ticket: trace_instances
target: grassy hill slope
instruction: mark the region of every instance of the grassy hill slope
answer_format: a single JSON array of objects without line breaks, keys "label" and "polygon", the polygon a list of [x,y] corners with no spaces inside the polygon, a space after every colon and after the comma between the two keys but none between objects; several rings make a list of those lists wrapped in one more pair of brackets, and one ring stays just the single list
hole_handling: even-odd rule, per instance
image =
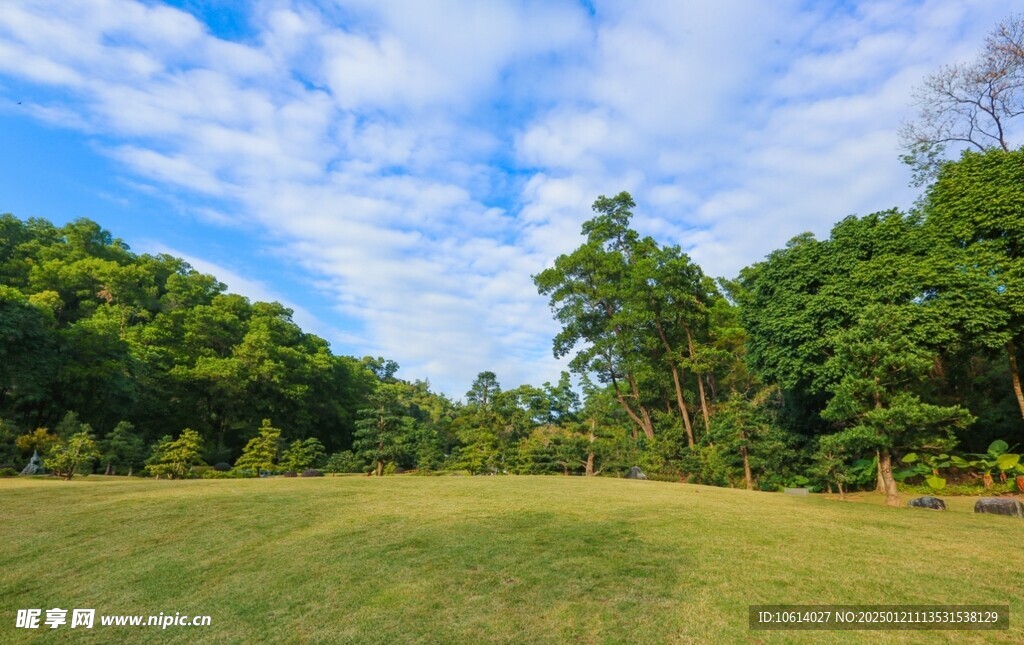
[{"label": "grassy hill slope", "polygon": [[[0,517],[4,547],[0,552],[0,642],[27,642],[41,637],[88,642],[879,642],[1024,642],[1024,601],[1020,575],[1024,520],[955,512],[943,513],[657,482],[551,477],[423,477],[160,481],[94,477],[76,481],[0,480]],[[1011,632],[751,632],[747,625],[747,605],[768,604],[1010,604]],[[15,630],[17,608],[95,608],[98,614],[209,614],[211,627],[110,627]]]}]

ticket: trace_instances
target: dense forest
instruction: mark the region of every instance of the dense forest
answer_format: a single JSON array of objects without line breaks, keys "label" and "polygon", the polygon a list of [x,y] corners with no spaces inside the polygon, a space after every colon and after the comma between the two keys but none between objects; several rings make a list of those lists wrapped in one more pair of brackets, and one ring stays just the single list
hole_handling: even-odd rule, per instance
[{"label": "dense forest", "polygon": [[[555,357],[569,357],[569,370],[556,382],[505,389],[485,365],[461,401],[432,391],[428,382],[399,380],[394,360],[335,356],[326,341],[300,329],[281,304],[249,301],[175,257],[138,255],[95,222],[82,219],[60,227],[44,220],[0,216],[0,475],[14,475],[36,453],[44,471],[70,479],[75,473],[138,474],[160,477],[243,477],[270,474],[437,472],[620,475],[638,465],[652,477],[765,490],[794,485],[839,491],[876,487],[895,505],[899,487],[1024,490],[1024,465],[1016,451],[1024,441],[1024,150],[1009,143],[1012,123],[1024,113],[1024,15],[997,24],[975,62],[942,67],[917,87],[918,117],[901,131],[902,146],[922,194],[910,212],[894,210],[844,218],[823,241],[806,232],[728,280],[707,277],[679,246],[666,246],[632,228],[634,201],[628,193],[598,198],[581,232],[586,241],[532,278],[562,328],[552,342]],[[968,149],[953,161],[947,147]]]},{"label": "dense forest", "polygon": [[912,212],[888,211],[841,220],[823,241],[805,233],[729,280],[712,280],[677,246],[664,246],[630,227],[634,202],[627,193],[597,199],[581,245],[533,278],[562,327],[553,344],[555,356],[569,356],[577,386],[565,372],[557,383],[502,389],[497,374],[482,370],[461,402],[431,391],[428,382],[396,379],[397,364],[383,358],[335,356],[325,341],[300,329],[280,304],[249,301],[175,257],[138,255],[95,222],[81,219],[59,227],[41,219],[0,218],[0,468],[19,470],[35,451],[53,473],[96,472],[169,476],[240,476],[318,468],[339,472],[439,472],[619,475],[636,464],[653,477],[762,489],[807,484],[823,489],[882,488],[895,495],[896,482],[941,487],[949,480],[995,486],[1021,471],[1012,450],[1024,440],[1024,399],[1020,386],[1024,329],[1024,151],[970,152],[942,165]]}]

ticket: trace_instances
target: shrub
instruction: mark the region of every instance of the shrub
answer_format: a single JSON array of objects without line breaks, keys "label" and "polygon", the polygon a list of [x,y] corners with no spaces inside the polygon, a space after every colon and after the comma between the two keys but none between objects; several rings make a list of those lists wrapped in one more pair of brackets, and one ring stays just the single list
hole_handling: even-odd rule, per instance
[{"label": "shrub", "polygon": [[284,477],[297,477],[297,473],[294,471],[286,471],[281,475]]},{"label": "shrub", "polygon": [[[947,485],[940,493],[944,496],[986,496],[1016,493],[1014,482],[1001,483],[997,482],[987,489],[976,483],[958,483]],[[928,486],[921,484],[917,485],[897,484],[899,491],[906,494],[927,495],[934,495],[936,491]]]},{"label": "shrub", "polygon": [[206,471],[201,474],[201,479],[227,479],[240,478],[243,476],[238,473],[229,471],[227,472],[212,469]]},{"label": "shrub", "polygon": [[322,477],[325,475],[320,470],[314,469],[305,469],[301,474],[302,477]]},{"label": "shrub", "polygon": [[336,473],[360,473],[364,472],[365,462],[357,457],[352,451],[345,451],[333,454],[328,461],[326,468],[327,472]]},{"label": "shrub", "polygon": [[18,475],[18,471],[13,468],[9,467],[0,468],[0,477],[14,477]]},{"label": "shrub", "polygon": [[229,472],[232,468],[231,464],[224,462],[217,462],[213,467],[215,471],[222,472]]}]

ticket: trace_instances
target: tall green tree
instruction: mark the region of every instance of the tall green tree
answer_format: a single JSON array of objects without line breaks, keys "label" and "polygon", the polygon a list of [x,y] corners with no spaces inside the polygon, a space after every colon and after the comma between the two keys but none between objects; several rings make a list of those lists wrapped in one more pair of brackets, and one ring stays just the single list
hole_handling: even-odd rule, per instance
[{"label": "tall green tree", "polygon": [[623,192],[612,198],[600,196],[593,205],[596,216],[583,224],[584,244],[571,253],[557,257],[553,266],[533,277],[540,294],[549,296],[551,309],[563,328],[554,338],[554,355],[560,359],[576,350],[569,367],[578,374],[596,374],[599,381],[611,384],[621,406],[638,428],[649,438],[655,435],[650,410],[641,393],[639,373],[643,370],[643,357],[639,350],[644,344],[628,309],[631,267],[641,246],[649,245],[629,225],[635,203],[629,193]]},{"label": "tall green tree", "polygon": [[955,443],[954,429],[964,429],[974,420],[969,412],[959,406],[943,406],[925,403],[918,392],[935,364],[935,355],[923,346],[921,335],[926,328],[915,319],[920,315],[917,306],[875,305],[866,307],[856,324],[835,339],[836,353],[826,363],[840,378],[831,388],[833,396],[821,416],[844,427],[833,440],[854,449],[875,451],[878,456],[881,479],[889,506],[899,506],[899,497],[892,471],[893,453],[921,450],[949,450]]},{"label": "tall green tree", "polygon": [[0,413],[18,415],[22,412],[45,404],[52,387],[53,375],[57,371],[59,359],[58,346],[53,313],[44,306],[34,305],[31,299],[18,289],[0,284]]},{"label": "tall green tree", "polygon": [[399,385],[382,383],[369,398],[368,406],[359,410],[353,446],[355,453],[362,459],[372,464],[376,475],[383,476],[386,464],[399,462],[407,454],[410,435],[414,429],[400,398]]},{"label": "tall green tree", "polygon": [[127,468],[127,475],[131,476],[135,468],[143,463],[145,451],[145,446],[142,438],[130,422],[122,421],[99,443],[101,451],[100,463],[105,467],[105,474],[112,475],[117,467]]},{"label": "tall green tree", "polygon": [[297,472],[312,468],[321,466],[326,458],[326,453],[323,445],[316,437],[303,440],[294,440],[282,455],[280,464],[285,470]]},{"label": "tall green tree", "polygon": [[1024,418],[1024,395],[1021,352],[1024,347],[1024,150],[991,150],[984,153],[966,152],[958,161],[945,164],[925,196],[923,209],[929,229],[945,250],[947,257],[945,273],[950,279],[936,295],[957,304],[957,324],[963,337],[989,351],[1002,350],[1007,360],[1009,379],[1020,413]]},{"label": "tall green tree", "polygon": [[477,406],[483,409],[490,409],[495,397],[502,391],[495,372],[487,371],[479,373],[473,382],[470,389],[466,394],[467,404],[471,406]]},{"label": "tall green tree", "polygon": [[270,419],[263,419],[257,436],[249,440],[242,454],[235,463],[235,468],[239,470],[251,470],[256,477],[263,471],[270,471],[274,469],[280,448],[281,429],[272,426]]}]

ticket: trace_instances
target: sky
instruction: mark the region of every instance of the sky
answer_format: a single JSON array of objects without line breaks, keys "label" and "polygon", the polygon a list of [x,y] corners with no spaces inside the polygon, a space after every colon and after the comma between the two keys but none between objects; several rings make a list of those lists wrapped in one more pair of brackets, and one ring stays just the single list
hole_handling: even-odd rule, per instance
[{"label": "sky", "polygon": [[64,223],[83,216],[97,221],[139,253],[172,253],[254,300],[277,300],[293,310],[296,323],[329,341],[335,354],[383,356],[399,362],[401,379],[428,379],[435,389],[460,399],[480,371],[494,371],[503,387],[556,381],[566,362],[554,359],[550,346],[558,327],[531,277],[581,244],[580,228],[597,196],[629,191],[637,203],[633,227],[665,244],[678,244],[712,277],[730,277],[806,230],[822,237],[844,216],[911,206],[918,192],[899,156],[898,127],[913,116],[912,90],[941,65],[973,59],[993,25],[1020,8],[1014,0],[895,0],[852,2],[766,0],[591,0],[268,0],[264,1],[4,0],[0,13],[0,211]]}]

